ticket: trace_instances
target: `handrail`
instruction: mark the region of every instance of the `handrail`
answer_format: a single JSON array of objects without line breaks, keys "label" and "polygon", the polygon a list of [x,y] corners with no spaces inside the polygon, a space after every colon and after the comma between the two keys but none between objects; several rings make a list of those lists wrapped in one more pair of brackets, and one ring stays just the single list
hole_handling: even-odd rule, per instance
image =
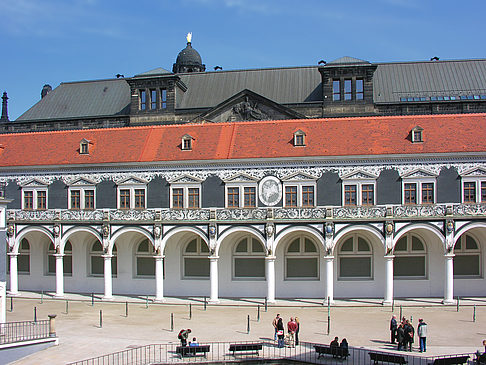
[{"label": "handrail", "polygon": [[49,320],[38,320],[36,321],[10,322],[4,323],[0,323],[0,345],[33,340],[40,339],[49,338]]}]

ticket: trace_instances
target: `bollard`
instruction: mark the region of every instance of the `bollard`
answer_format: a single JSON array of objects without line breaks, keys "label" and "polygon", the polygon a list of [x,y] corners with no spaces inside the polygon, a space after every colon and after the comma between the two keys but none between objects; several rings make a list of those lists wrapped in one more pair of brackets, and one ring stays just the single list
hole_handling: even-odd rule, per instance
[{"label": "bollard", "polygon": [[94,293],[91,293],[91,305],[94,306]]},{"label": "bollard", "polygon": [[125,316],[128,317],[128,301],[126,301],[125,310]]},{"label": "bollard", "polygon": [[189,319],[192,319],[192,303],[190,303],[189,306]]},{"label": "bollard", "polygon": [[257,316],[257,320],[259,323],[260,319],[260,305],[256,306],[258,307]]},{"label": "bollard", "polygon": [[459,312],[459,307],[460,303],[459,305],[460,299],[459,301],[459,296],[457,296],[457,298],[456,302],[457,306],[456,311]]},{"label": "bollard", "polygon": [[148,296],[146,296],[146,304],[145,308],[148,308]]},{"label": "bollard", "polygon": [[204,300],[204,309],[206,312],[207,306],[207,298],[205,295]]},{"label": "bollard", "polygon": [[330,324],[331,320],[330,313],[330,297],[326,298],[328,299],[328,314],[327,331],[327,335],[331,334],[330,333]]},{"label": "bollard", "polygon": [[476,322],[476,304],[474,304],[473,311],[473,322]]},{"label": "bollard", "polygon": [[11,297],[10,306],[10,312],[13,312],[13,297]]},{"label": "bollard", "polygon": [[400,320],[401,322],[403,317],[402,314],[402,305],[400,305],[400,318],[399,316]]},{"label": "bollard", "polygon": [[265,312],[267,312],[267,297],[265,297],[265,304],[264,302],[265,308]]},{"label": "bollard", "polygon": [[37,310],[35,306],[34,309],[34,322],[37,322]]},{"label": "bollard", "polygon": [[173,333],[174,329],[174,316],[172,312],[171,314],[171,330]]},{"label": "bollard", "polygon": [[41,291],[41,299],[40,303],[43,304],[43,297],[44,291]]},{"label": "bollard", "polygon": [[411,315],[410,318],[410,324],[412,324],[413,320],[413,315]]},{"label": "bollard", "polygon": [[48,314],[49,322],[49,337],[56,337],[55,322],[56,315],[50,314],[49,316]]},{"label": "bollard", "polygon": [[66,310],[65,311],[67,315],[68,313],[68,300],[66,300]]},{"label": "bollard", "polygon": [[392,312],[394,312],[394,299],[392,299]]},{"label": "bollard", "polygon": [[100,310],[99,320],[100,324],[100,328],[102,328],[102,310]]},{"label": "bollard", "polygon": [[248,315],[247,318],[247,332],[249,335],[250,331],[250,315]]}]

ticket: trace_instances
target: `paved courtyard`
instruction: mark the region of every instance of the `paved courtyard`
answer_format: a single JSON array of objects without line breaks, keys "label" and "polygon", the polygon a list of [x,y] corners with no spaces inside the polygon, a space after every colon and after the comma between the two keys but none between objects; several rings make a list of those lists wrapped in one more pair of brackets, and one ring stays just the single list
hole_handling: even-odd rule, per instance
[{"label": "paved courtyard", "polygon": [[[384,350],[395,349],[389,342],[389,323],[392,313],[391,307],[382,307],[379,299],[359,300],[338,300],[331,308],[330,335],[327,334],[328,308],[317,299],[287,300],[278,300],[276,305],[269,306],[267,313],[261,305],[259,322],[257,306],[263,301],[255,299],[223,299],[219,305],[208,305],[204,311],[203,298],[168,298],[167,303],[159,304],[149,301],[147,307],[145,298],[116,296],[113,302],[103,302],[97,297],[92,307],[90,295],[67,294],[64,300],[52,299],[52,293],[43,295],[42,302],[40,293],[22,292],[22,296],[13,298],[13,311],[10,312],[10,297],[7,301],[7,321],[25,321],[33,319],[35,306],[38,319],[47,319],[48,314],[57,314],[56,329],[60,344],[15,362],[14,364],[63,364],[122,350],[135,346],[157,343],[177,342],[177,333],[182,328],[191,328],[193,334],[200,342],[211,341],[243,341],[268,340],[273,338],[272,319],[279,312],[286,323],[290,316],[298,316],[301,323],[300,337],[302,341],[324,343],[328,344],[335,336],[348,338],[349,345]],[[415,329],[420,317],[428,323],[427,356],[454,353],[474,352],[482,348],[482,342],[486,337],[486,298],[462,298],[458,312],[456,306],[442,306],[439,299],[396,300],[393,314],[400,315],[400,305],[404,316],[412,318]],[[247,318],[250,314],[250,334],[247,333]],[[173,312],[175,330],[171,331],[171,316]],[[192,303],[192,319],[189,318],[189,303]],[[473,321],[474,304],[476,307],[476,322]],[[99,321],[101,310],[103,317],[102,328]],[[418,342],[417,338],[414,344],[417,352]],[[128,300],[128,317],[125,311]],[[69,302],[66,314],[66,298]]]}]

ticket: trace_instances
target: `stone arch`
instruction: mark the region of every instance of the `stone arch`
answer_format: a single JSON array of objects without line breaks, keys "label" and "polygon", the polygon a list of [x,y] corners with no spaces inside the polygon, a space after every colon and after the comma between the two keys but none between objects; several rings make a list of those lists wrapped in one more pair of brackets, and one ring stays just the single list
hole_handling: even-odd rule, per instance
[{"label": "stone arch", "polygon": [[[61,245],[61,253],[64,253],[64,248],[66,243],[72,235],[77,234],[75,233],[83,232],[88,233],[92,235],[102,244],[103,240],[99,232],[95,229],[91,227],[81,226],[83,227],[73,227],[67,230],[62,237],[60,245]],[[111,246],[110,249],[111,251]]]},{"label": "stone arch", "polygon": [[194,227],[186,226],[182,227],[178,227],[171,230],[166,233],[163,237],[160,245],[160,249],[161,253],[165,253],[165,248],[169,239],[174,236],[181,233],[192,233],[198,236],[199,237],[210,247],[208,238],[207,237],[202,231]]},{"label": "stone arch", "polygon": [[219,250],[224,240],[230,236],[239,233],[246,233],[251,235],[258,239],[262,243],[263,247],[267,248],[266,241],[262,234],[256,229],[251,227],[243,226],[235,226],[225,230],[217,240],[215,252],[215,256],[219,254]]},{"label": "stone arch", "polygon": [[393,250],[396,244],[400,238],[406,234],[415,230],[422,229],[426,230],[434,235],[439,239],[445,251],[446,248],[445,237],[440,229],[432,225],[423,223],[412,223],[404,227],[399,230],[393,239]]},{"label": "stone arch", "polygon": [[278,246],[281,242],[286,240],[290,235],[297,233],[306,233],[313,237],[316,240],[321,251],[325,249],[325,241],[321,233],[315,229],[311,227],[305,226],[292,226],[294,227],[289,227],[285,229],[278,233],[277,237],[275,239],[274,244],[272,249],[275,254]]},{"label": "stone arch", "polygon": [[119,237],[126,233],[133,232],[138,233],[142,235],[147,238],[150,243],[155,247],[155,243],[153,238],[151,234],[146,230],[142,228],[138,227],[123,227],[115,232],[111,238],[109,243],[108,252],[109,253],[111,253],[112,248],[116,241]]},{"label": "stone arch", "polygon": [[14,247],[12,248],[12,252],[14,253],[18,253],[18,251],[20,243],[25,236],[26,235],[31,232],[39,232],[45,235],[49,238],[52,243],[56,242],[55,241],[54,237],[50,231],[44,227],[40,226],[30,226],[32,227],[27,227],[21,230],[15,239]]},{"label": "stone arch", "polygon": [[466,224],[456,231],[454,238],[454,247],[455,245],[462,235],[468,232],[473,229],[477,228],[481,228],[486,229],[486,223],[484,222],[471,222]]},{"label": "stone arch", "polygon": [[382,234],[380,230],[373,226],[367,225],[349,225],[338,232],[335,236],[333,242],[332,253],[335,254],[334,252],[339,243],[342,239],[344,237],[349,234],[354,233],[365,232],[378,239],[381,244],[381,248],[385,251],[385,245],[386,247],[385,239]]}]

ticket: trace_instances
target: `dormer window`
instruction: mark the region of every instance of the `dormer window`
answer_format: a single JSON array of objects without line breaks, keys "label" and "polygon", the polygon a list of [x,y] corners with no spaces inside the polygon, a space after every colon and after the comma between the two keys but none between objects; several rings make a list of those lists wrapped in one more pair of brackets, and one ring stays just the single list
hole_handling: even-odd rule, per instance
[{"label": "dormer window", "polygon": [[79,153],[82,154],[89,154],[89,147],[90,141],[83,139],[80,143]]},{"label": "dormer window", "polygon": [[182,137],[182,142],[181,144],[182,150],[192,150],[192,142],[194,139],[193,137],[187,134]]},{"label": "dormer window", "polygon": [[294,146],[305,146],[305,138],[306,134],[301,130],[299,130],[294,133]]},{"label": "dormer window", "polygon": [[418,143],[423,142],[423,128],[419,127],[421,126],[417,126],[412,129],[411,134],[412,139],[412,143]]}]

